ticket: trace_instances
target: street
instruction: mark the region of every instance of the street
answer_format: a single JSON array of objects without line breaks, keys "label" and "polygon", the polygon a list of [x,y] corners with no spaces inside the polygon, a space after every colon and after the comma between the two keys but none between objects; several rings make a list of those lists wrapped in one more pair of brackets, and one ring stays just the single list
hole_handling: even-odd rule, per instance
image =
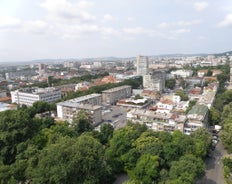
[{"label": "street", "polygon": [[222,144],[220,140],[216,147],[214,151],[212,151],[211,157],[206,159],[206,167],[205,176],[196,182],[196,184],[224,184],[223,172],[222,167],[223,166],[222,162],[222,158],[227,155],[227,153]]}]

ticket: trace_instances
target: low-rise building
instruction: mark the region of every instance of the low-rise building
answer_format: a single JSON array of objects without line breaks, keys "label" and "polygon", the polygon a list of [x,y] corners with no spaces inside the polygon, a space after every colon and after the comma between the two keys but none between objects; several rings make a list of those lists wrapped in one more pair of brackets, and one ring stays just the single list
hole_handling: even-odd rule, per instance
[{"label": "low-rise building", "polygon": [[58,118],[63,120],[67,120],[70,122],[72,122],[73,118],[80,110],[84,110],[88,112],[90,115],[93,125],[96,125],[102,121],[102,111],[101,113],[102,106],[101,108],[102,100],[102,95],[100,94],[91,94],[89,95],[88,95],[76,98],[69,100],[63,102],[57,103],[57,114]]},{"label": "low-rise building", "polygon": [[48,87],[50,88],[25,88],[14,91],[11,92],[12,103],[16,103],[20,105],[25,105],[32,106],[34,102],[39,101],[44,101],[49,103],[61,99],[61,92],[59,89],[52,87]]},{"label": "low-rise building", "polygon": [[57,115],[59,119],[66,120],[70,122],[71,123],[73,119],[78,113],[79,111],[84,110],[88,112],[90,116],[91,120],[91,121],[93,124],[95,126],[102,122],[102,107],[98,105],[84,104],[73,103],[72,101],[64,101],[66,102],[61,102],[57,104]]},{"label": "low-rise building", "polygon": [[103,103],[110,104],[116,104],[117,101],[121,99],[130,97],[131,96],[131,92],[132,92],[131,86],[125,85],[123,86],[122,86],[114,88],[108,90],[102,91],[102,95]]},{"label": "low-rise building", "polygon": [[203,105],[198,105],[198,104],[194,106],[193,106],[191,110],[188,112],[187,117],[188,119],[186,123],[184,128],[184,132],[185,134],[189,134],[193,132],[197,129],[201,127],[207,128],[208,126],[208,114],[209,110],[207,106]]},{"label": "low-rise building", "polygon": [[191,70],[177,70],[175,71],[171,71],[171,74],[175,76],[184,78],[191,77],[193,75],[193,71]]},{"label": "low-rise building", "polygon": [[155,131],[163,131],[172,132],[175,130],[180,130],[182,133],[184,129],[184,125],[186,121],[186,116],[182,115],[175,114],[171,113],[160,113],[156,111],[142,110],[136,109],[134,109],[127,113],[127,119],[134,120],[132,121],[137,122],[141,124],[144,124],[149,128]]},{"label": "low-rise building", "polygon": [[123,99],[118,101],[117,104],[119,106],[130,108],[136,108],[140,109],[148,107],[152,102],[152,100],[147,98],[137,99],[133,98],[129,98],[127,99]]},{"label": "low-rise building", "polygon": [[0,102],[0,112],[2,112],[8,110],[16,110],[17,109],[17,105],[9,104]]}]

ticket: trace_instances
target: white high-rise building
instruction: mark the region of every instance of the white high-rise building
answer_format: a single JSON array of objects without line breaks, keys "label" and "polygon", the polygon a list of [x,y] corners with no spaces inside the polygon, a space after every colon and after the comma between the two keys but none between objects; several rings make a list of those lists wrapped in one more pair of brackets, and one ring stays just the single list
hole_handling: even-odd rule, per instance
[{"label": "white high-rise building", "polygon": [[149,61],[147,56],[137,56],[137,75],[143,75],[141,76],[148,74],[149,70]]}]

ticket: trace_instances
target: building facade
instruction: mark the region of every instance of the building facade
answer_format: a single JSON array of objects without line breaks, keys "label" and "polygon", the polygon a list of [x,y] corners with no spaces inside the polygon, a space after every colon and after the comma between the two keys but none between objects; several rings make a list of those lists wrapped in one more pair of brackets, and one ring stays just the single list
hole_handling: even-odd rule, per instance
[{"label": "building facade", "polygon": [[158,91],[162,91],[165,87],[165,72],[163,71],[156,71],[154,72],[143,76],[143,85],[144,89],[149,90]]},{"label": "building facade", "polygon": [[123,86],[122,86],[114,88],[108,90],[102,91],[102,95],[103,103],[110,104],[116,104],[117,101],[121,99],[130,97],[132,92],[132,90],[131,86],[125,85]]},{"label": "building facade", "polygon": [[59,89],[52,87],[48,87],[50,88],[26,88],[14,91],[11,92],[12,103],[16,103],[20,105],[23,105],[32,106],[34,102],[39,101],[44,101],[49,103],[57,100],[61,99],[61,92]]},{"label": "building facade", "polygon": [[156,131],[163,131],[172,132],[176,130],[183,132],[185,121],[186,123],[186,116],[182,115],[179,115],[171,113],[161,113],[154,111],[144,110],[138,109],[134,109],[127,113],[127,118],[128,120],[132,120],[133,122],[137,122],[141,124],[145,124],[148,128],[153,130]]},{"label": "building facade", "polygon": [[72,122],[73,118],[76,114],[77,115],[80,110],[84,110],[88,112],[93,123],[93,125],[95,125],[99,124],[102,120],[102,109],[101,105],[102,101],[102,95],[100,94],[90,94],[92,95],[88,95],[65,101],[63,102],[57,103],[57,117],[63,120],[67,120],[70,122]]},{"label": "building facade", "polygon": [[148,74],[149,70],[149,61],[147,56],[137,56],[137,75],[143,75],[141,76]]},{"label": "building facade", "polygon": [[187,117],[188,120],[187,121],[184,128],[184,133],[186,134],[190,134],[196,130],[197,129],[201,127],[207,128],[208,126],[208,116],[209,110],[207,106],[205,105],[194,105],[191,110],[188,112]]}]

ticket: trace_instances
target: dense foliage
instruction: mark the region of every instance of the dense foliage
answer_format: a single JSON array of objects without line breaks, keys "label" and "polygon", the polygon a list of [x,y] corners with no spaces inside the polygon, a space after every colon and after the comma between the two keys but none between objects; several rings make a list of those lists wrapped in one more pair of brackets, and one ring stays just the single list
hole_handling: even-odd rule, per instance
[{"label": "dense foliage", "polygon": [[[31,114],[31,109],[36,109],[37,112],[42,112],[48,108],[43,109],[37,103],[32,107],[23,107],[17,110],[7,111],[0,113],[0,183],[65,183],[73,184],[84,183],[112,183],[117,173],[125,172],[129,175],[131,183],[142,183],[146,184],[155,183],[173,183],[173,181],[188,181],[184,183],[192,183],[194,179],[201,176],[204,170],[204,164],[201,159],[205,157],[209,147],[207,130],[200,129],[191,136],[185,135],[178,131],[174,132],[172,135],[166,132],[153,132],[147,129],[145,125],[130,123],[125,127],[115,131],[111,125],[105,124],[100,128],[100,132],[93,130],[88,113],[81,111],[76,117],[72,126],[65,122],[54,122],[54,118],[37,118]],[[184,169],[188,170],[183,173]]]}]

